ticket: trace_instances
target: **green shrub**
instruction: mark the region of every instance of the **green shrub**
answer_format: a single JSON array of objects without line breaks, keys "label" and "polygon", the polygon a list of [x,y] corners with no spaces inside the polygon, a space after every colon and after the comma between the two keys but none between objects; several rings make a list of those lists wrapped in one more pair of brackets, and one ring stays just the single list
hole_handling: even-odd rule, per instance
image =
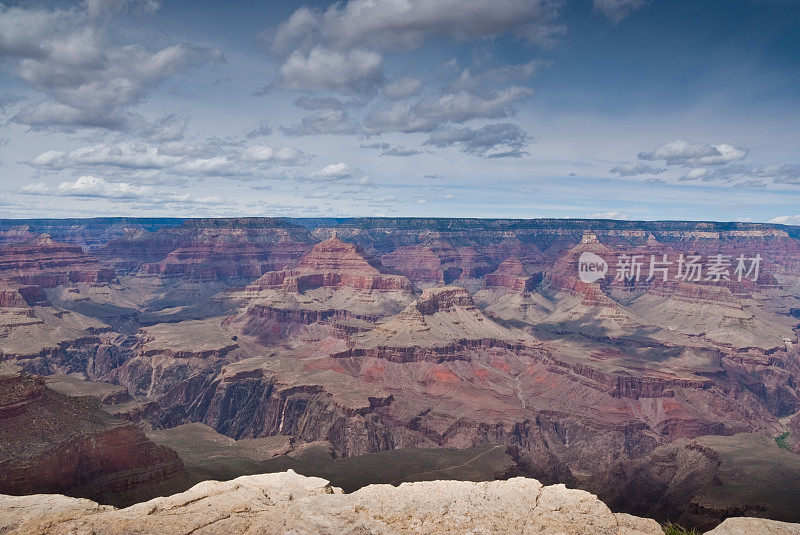
[{"label": "green shrub", "polygon": [[784,450],[789,450],[790,446],[788,441],[789,435],[790,437],[790,432],[785,432],[775,438],[775,441],[780,448]]},{"label": "green shrub", "polygon": [[700,535],[696,528],[692,528],[688,529],[673,523],[669,522],[661,526],[665,534],[666,535]]}]

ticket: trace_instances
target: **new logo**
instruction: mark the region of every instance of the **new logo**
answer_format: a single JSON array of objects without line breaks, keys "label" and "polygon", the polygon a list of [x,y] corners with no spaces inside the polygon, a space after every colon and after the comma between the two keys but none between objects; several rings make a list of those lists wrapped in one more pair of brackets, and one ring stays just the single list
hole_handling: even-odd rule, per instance
[{"label": "new logo", "polygon": [[584,252],[579,256],[578,267],[578,275],[580,280],[585,283],[593,283],[603,278],[608,272],[608,264],[602,257],[590,252]]}]

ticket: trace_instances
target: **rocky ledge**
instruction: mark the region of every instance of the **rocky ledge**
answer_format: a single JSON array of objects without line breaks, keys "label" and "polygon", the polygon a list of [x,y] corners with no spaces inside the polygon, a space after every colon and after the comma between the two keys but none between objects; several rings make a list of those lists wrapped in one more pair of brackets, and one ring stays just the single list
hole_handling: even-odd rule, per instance
[{"label": "rocky ledge", "polygon": [[[483,483],[448,481],[406,483],[396,487],[389,485],[371,485],[347,495],[324,479],[304,477],[291,471],[280,473],[241,477],[227,482],[205,481],[185,492],[119,509],[89,501],[56,495],[0,496],[0,534],[22,534],[91,533],[95,535],[146,533],[172,534],[275,533],[361,533],[365,534],[416,533],[529,533],[657,535],[662,533],[661,527],[653,520],[612,513],[605,504],[587,492],[567,489],[563,485],[543,486],[534,479],[521,478]],[[758,519],[730,519],[710,533],[717,535],[742,533],[800,534],[800,526]]]}]

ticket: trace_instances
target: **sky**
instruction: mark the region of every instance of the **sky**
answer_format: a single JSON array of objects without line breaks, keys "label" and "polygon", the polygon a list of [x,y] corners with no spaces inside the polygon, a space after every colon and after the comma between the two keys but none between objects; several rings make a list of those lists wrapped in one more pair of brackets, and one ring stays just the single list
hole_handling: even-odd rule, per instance
[{"label": "sky", "polygon": [[800,224],[800,0],[343,0],[339,2],[126,0],[30,1],[0,3],[0,218],[128,216],[153,217],[272,216],[315,217],[384,216],[753,221]]}]

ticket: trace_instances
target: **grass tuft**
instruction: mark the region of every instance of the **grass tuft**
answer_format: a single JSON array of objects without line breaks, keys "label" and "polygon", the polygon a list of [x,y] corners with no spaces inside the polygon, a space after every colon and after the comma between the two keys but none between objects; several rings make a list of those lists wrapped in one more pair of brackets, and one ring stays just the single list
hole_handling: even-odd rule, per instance
[{"label": "grass tuft", "polygon": [[661,526],[665,535],[700,535],[696,528],[690,528],[688,529],[673,523],[669,522]]}]

